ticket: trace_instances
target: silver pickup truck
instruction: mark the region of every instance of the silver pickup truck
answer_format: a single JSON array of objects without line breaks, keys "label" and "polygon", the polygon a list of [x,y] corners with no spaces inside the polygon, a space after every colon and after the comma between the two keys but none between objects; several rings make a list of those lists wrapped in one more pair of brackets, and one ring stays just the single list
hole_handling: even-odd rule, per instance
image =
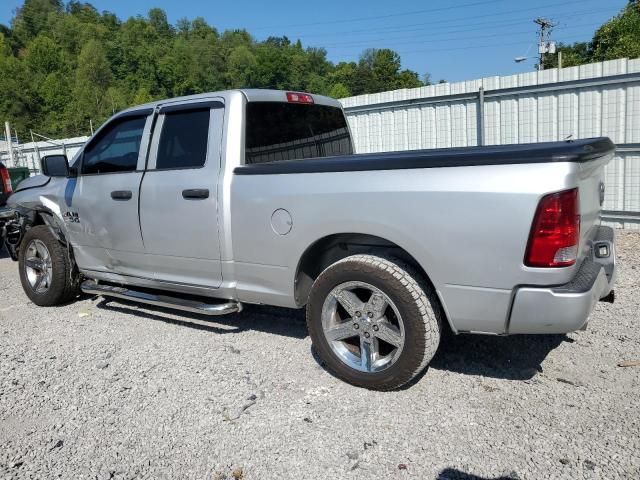
[{"label": "silver pickup truck", "polygon": [[236,90],[165,100],[128,109],[107,120],[70,163],[62,156],[49,156],[42,161],[43,175],[23,181],[8,201],[14,215],[5,227],[10,254],[17,260],[24,292],[36,305],[49,306],[67,302],[83,292],[213,315],[240,312],[243,303],[307,309],[308,328],[316,352],[331,372],[354,385],[387,391],[406,384],[425,368],[434,355],[445,329],[454,333],[515,334],[562,333],[584,328],[594,304],[601,299],[613,300],[615,257],[613,229],[601,226],[599,216],[604,197],[603,169],[613,156],[615,146],[606,138],[538,144],[444,149],[355,155],[346,118],[338,102],[319,95],[265,90]]}]

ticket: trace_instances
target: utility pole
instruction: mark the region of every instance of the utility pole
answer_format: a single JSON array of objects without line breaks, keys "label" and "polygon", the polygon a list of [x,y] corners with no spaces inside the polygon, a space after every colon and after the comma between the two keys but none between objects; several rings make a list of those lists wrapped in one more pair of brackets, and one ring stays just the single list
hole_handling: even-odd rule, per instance
[{"label": "utility pole", "polygon": [[13,149],[10,124],[7,120],[5,123],[5,130],[7,146],[9,158],[12,167],[15,167]]},{"label": "utility pole", "polygon": [[538,38],[539,36],[539,59],[538,70],[542,71],[544,68],[543,60],[546,53],[555,53],[555,42],[548,42],[548,37],[552,30],[555,25],[552,21],[545,18],[538,18],[533,21],[539,26]]}]

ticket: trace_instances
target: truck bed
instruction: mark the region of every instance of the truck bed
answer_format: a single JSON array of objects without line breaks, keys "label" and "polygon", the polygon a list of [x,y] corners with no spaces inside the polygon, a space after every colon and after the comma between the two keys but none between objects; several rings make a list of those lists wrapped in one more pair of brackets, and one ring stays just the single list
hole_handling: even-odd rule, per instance
[{"label": "truck bed", "polygon": [[608,137],[570,141],[474,147],[436,149],[349,155],[299,160],[276,161],[243,165],[235,168],[234,173],[242,175],[286,174],[304,173],[339,172],[454,167],[569,162],[583,163],[608,154],[614,151],[615,145]]}]

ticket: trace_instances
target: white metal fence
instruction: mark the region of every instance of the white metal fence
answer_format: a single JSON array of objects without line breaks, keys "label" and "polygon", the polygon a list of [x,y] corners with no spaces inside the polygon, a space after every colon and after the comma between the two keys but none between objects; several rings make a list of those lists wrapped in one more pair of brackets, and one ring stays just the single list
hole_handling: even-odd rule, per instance
[{"label": "white metal fence", "polygon": [[640,59],[621,59],[576,67],[451,83],[358,96],[342,99],[355,140],[356,151],[360,153],[387,151],[552,141],[603,136],[609,136],[617,145],[616,157],[606,169],[605,221],[615,226],[640,230]]},{"label": "white metal fence", "polygon": [[4,163],[6,167],[28,167],[32,174],[39,172],[41,167],[40,162],[41,157],[48,155],[65,153],[70,160],[73,157],[89,137],[76,137],[60,140],[31,142],[22,144],[13,139],[11,141],[11,156],[8,143],[6,138],[0,139],[0,162]]},{"label": "white metal fence", "polygon": [[[606,168],[605,220],[614,226],[640,230],[640,60],[621,59],[576,67],[451,83],[358,96],[342,99],[354,137],[357,153],[551,141],[608,135],[617,145],[616,157]],[[84,143],[87,136],[56,141],[14,144],[14,163],[9,162],[7,148],[0,140],[0,160],[9,166],[26,166],[33,170],[39,169],[39,158],[44,155],[65,152],[70,159]]]}]

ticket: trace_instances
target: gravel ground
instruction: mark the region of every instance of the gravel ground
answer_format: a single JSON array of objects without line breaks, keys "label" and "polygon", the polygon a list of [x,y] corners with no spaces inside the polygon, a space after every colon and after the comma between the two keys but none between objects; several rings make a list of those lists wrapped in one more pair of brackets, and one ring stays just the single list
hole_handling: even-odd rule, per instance
[{"label": "gravel ground", "polygon": [[620,266],[616,304],[598,304],[587,331],[561,336],[482,337],[461,335],[444,344],[424,376],[408,389],[389,393],[371,392],[344,384],[323,370],[312,356],[302,312],[255,307],[213,322],[197,317],[88,297],[64,307],[44,309],[31,304],[21,290],[16,265],[0,253],[0,478],[201,478],[212,479],[463,478],[640,478],[640,366],[619,367],[620,362],[640,360],[640,235],[627,233],[618,236]]}]

